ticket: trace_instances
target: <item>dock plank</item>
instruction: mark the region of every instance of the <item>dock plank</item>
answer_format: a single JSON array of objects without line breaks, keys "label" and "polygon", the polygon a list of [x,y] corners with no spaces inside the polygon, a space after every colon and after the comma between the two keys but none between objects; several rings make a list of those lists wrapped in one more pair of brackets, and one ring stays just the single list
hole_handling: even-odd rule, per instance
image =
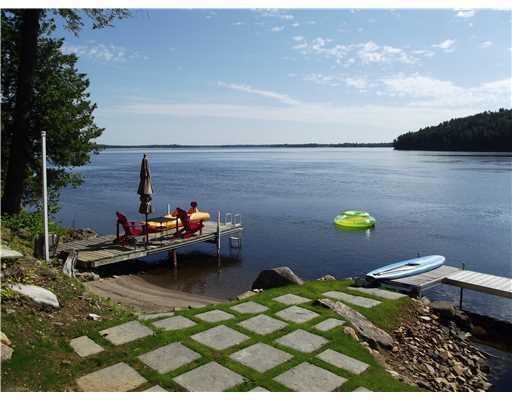
[{"label": "dock plank", "polygon": [[459,287],[495,295],[502,297],[512,298],[512,278],[497,276],[489,274],[471,271],[463,271],[450,275],[444,279],[443,283]]}]

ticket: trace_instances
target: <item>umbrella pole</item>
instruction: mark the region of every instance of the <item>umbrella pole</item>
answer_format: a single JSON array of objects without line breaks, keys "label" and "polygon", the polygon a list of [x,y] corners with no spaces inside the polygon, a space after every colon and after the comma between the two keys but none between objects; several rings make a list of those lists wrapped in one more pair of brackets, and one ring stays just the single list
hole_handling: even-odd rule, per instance
[{"label": "umbrella pole", "polygon": [[146,221],[145,228],[146,238],[145,243],[145,247],[147,250],[148,242],[148,214],[145,214],[145,223]]}]

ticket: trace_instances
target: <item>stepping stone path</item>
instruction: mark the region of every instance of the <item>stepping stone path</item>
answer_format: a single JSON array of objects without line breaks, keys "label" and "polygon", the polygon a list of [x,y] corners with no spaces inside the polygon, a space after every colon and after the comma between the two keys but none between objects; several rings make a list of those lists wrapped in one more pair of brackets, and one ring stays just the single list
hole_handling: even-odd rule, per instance
[{"label": "stepping stone path", "polygon": [[274,378],[274,380],[291,389],[298,392],[330,392],[342,385],[346,382],[346,379],[339,376],[331,372],[307,362],[303,362],[297,366],[285,372]]},{"label": "stepping stone path", "polygon": [[268,345],[262,343],[258,343],[253,345],[232,354],[230,358],[240,363],[261,373],[273,368],[293,358],[293,356],[281,350],[276,349]]},{"label": "stepping stone path", "polygon": [[297,323],[304,323],[319,316],[319,314],[301,307],[296,306],[292,306],[281,311],[275,314],[277,316],[287,321]]},{"label": "stepping stone path", "polygon": [[228,313],[221,310],[214,310],[203,313],[197,314],[196,313],[195,317],[207,322],[219,322],[234,318],[234,316],[233,315]]},{"label": "stepping stone path", "polygon": [[260,386],[258,386],[249,391],[250,392],[269,392],[268,390]]},{"label": "stepping stone path", "polygon": [[174,379],[179,385],[192,392],[218,392],[226,390],[238,385],[244,382],[244,378],[240,375],[214,362],[209,363],[194,369],[179,376]]},{"label": "stepping stone path", "polygon": [[390,300],[396,300],[401,298],[406,297],[406,295],[388,290],[385,290],[377,288],[350,287],[348,287],[348,289],[377,297]]},{"label": "stepping stone path", "polygon": [[268,310],[268,307],[262,305],[252,301],[247,301],[249,302],[242,303],[235,306],[229,308],[239,313],[246,314],[254,314],[264,312]]},{"label": "stepping stone path", "polygon": [[312,301],[311,299],[305,298],[297,295],[291,294],[287,294],[274,298],[273,300],[286,305],[294,305],[301,304]]},{"label": "stepping stone path", "polygon": [[266,335],[274,332],[278,330],[282,329],[288,325],[284,322],[276,319],[266,315],[259,315],[254,317],[250,318],[239,323],[238,325],[248,330],[256,333],[260,335]]},{"label": "stepping stone path", "polygon": [[81,357],[85,357],[99,353],[105,350],[88,337],[86,336],[80,336],[82,337],[75,338],[70,341],[70,345],[77,354]]},{"label": "stepping stone path", "polygon": [[82,391],[99,392],[124,392],[132,390],[147,382],[140,374],[131,367],[125,363],[122,362],[94,372],[77,379],[76,382],[78,386]]},{"label": "stepping stone path", "polygon": [[322,337],[308,332],[301,329],[298,329],[274,341],[279,344],[304,353],[310,353],[318,349],[324,345],[329,341]]},{"label": "stepping stone path", "polygon": [[338,326],[345,324],[345,321],[340,320],[333,318],[329,318],[325,320],[314,326],[315,329],[319,331],[324,332],[328,331]]},{"label": "stepping stone path", "polygon": [[167,390],[158,385],[154,385],[156,386],[151,387],[148,389],[144,390],[144,392],[167,392]]},{"label": "stepping stone path", "polygon": [[126,323],[110,328],[103,330],[99,332],[104,338],[110,342],[115,345],[120,345],[145,337],[152,335],[153,331],[144,325],[137,321],[131,321]]},{"label": "stepping stone path", "polygon": [[168,318],[154,322],[153,321],[153,325],[158,328],[163,329],[167,331],[185,329],[196,325],[196,323],[189,319],[182,316],[176,316]]},{"label": "stepping stone path", "polygon": [[139,314],[138,319],[144,321],[159,319],[161,318],[174,316],[174,312],[162,312],[164,313],[160,313],[146,314],[140,315]]},{"label": "stepping stone path", "polygon": [[237,345],[249,339],[249,337],[233,329],[223,325],[218,326],[194,335],[190,338],[200,343],[216,350],[224,350],[235,345]]},{"label": "stepping stone path", "polygon": [[367,370],[369,365],[363,362],[356,359],[330,349],[328,349],[317,355],[317,359],[318,358],[334,366],[348,371],[354,374],[358,375]]},{"label": "stepping stone path", "polygon": [[177,369],[184,365],[188,364],[197,359],[201,358],[201,355],[191,350],[180,343],[171,343],[171,344],[164,346],[150,352],[144,354],[138,357],[142,362],[161,374],[164,374]]},{"label": "stepping stone path", "polygon": [[354,392],[372,392],[371,390],[361,386],[352,391]]},{"label": "stepping stone path", "polygon": [[322,294],[327,297],[329,297],[362,307],[367,308],[371,308],[381,303],[380,301],[367,298],[359,296],[354,296],[343,292],[335,291],[329,291]]}]

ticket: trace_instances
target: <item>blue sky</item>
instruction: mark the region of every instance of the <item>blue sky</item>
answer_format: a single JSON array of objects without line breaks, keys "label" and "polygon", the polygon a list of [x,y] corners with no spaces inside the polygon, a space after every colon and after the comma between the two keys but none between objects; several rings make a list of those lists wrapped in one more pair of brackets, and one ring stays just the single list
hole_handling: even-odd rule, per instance
[{"label": "blue sky", "polygon": [[456,117],[511,106],[511,11],[482,10],[348,10],[136,10],[131,18],[116,22],[115,27],[95,31],[85,28],[78,38],[61,30],[56,34],[66,37],[65,51],[75,53],[80,57],[79,70],[89,75],[91,97],[98,105],[96,116],[98,125],[107,129],[98,142],[110,144],[207,144],[337,142],[371,142],[390,141],[399,134]]}]

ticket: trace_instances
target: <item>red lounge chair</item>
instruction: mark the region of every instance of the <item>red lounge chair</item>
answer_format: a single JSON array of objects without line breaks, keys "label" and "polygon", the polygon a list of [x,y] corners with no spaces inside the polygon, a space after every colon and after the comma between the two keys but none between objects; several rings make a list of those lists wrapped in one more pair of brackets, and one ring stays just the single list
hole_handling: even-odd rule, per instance
[{"label": "red lounge chair", "polygon": [[[117,219],[116,232],[116,238],[115,243],[126,243],[132,238],[136,236],[145,235],[146,231],[145,223],[139,222],[128,221],[125,215],[119,212],[116,212]],[[123,227],[125,234],[122,236],[120,236],[120,231],[119,226],[121,225]]]},{"label": "red lounge chair", "polygon": [[194,235],[195,232],[199,231],[200,234],[202,234],[202,230],[204,226],[203,221],[201,220],[197,222],[191,222],[189,214],[183,209],[177,208],[176,210],[176,214],[183,226],[183,228],[176,232],[174,236],[184,238],[188,238]]}]

